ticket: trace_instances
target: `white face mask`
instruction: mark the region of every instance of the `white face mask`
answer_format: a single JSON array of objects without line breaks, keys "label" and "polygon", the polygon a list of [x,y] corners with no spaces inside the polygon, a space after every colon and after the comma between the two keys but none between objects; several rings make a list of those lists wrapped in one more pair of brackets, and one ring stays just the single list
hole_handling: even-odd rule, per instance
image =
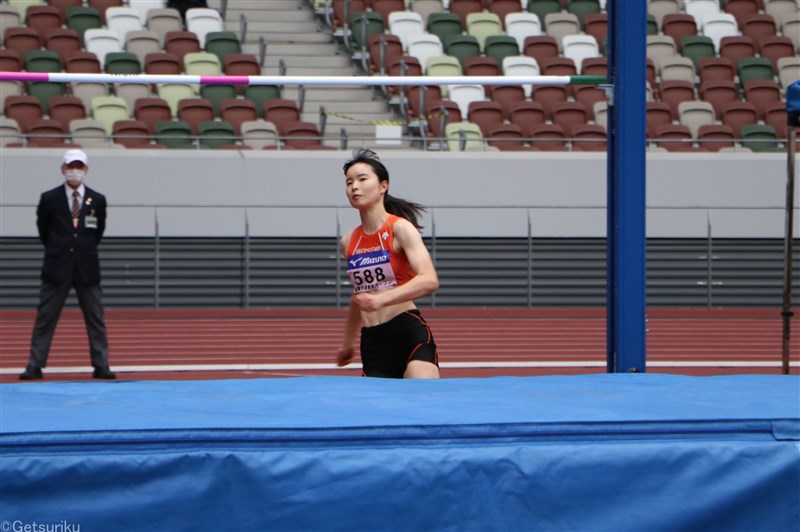
[{"label": "white face mask", "polygon": [[86,173],[86,169],[66,169],[64,173],[67,181],[71,184],[76,185],[80,185],[83,181],[85,177]]}]

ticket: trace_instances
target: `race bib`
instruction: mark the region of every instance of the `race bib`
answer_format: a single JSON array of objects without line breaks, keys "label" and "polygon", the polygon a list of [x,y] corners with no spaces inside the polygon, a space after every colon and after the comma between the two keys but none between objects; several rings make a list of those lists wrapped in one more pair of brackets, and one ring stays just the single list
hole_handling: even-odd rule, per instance
[{"label": "race bib", "polygon": [[354,287],[354,292],[360,292],[371,291],[387,287],[396,286],[397,282],[390,261],[390,256],[389,251],[383,250],[378,250],[372,252],[355,255],[348,257],[348,274]]}]

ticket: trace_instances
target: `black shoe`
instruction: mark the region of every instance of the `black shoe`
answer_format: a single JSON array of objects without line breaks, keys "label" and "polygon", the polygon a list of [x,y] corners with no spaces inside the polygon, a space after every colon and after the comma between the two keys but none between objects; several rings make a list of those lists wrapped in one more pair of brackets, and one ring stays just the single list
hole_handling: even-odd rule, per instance
[{"label": "black shoe", "polygon": [[43,379],[43,374],[41,368],[32,365],[28,365],[26,369],[19,377],[20,380],[39,380]]},{"label": "black shoe", "polygon": [[116,379],[116,374],[114,373],[107,367],[95,367],[92,377],[96,379]]}]

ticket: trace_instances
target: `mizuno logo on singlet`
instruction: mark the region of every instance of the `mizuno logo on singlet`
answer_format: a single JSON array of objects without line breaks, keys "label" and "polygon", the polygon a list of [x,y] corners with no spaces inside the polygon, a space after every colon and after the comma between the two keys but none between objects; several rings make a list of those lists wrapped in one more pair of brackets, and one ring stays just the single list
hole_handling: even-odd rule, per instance
[{"label": "mizuno logo on singlet", "polygon": [[348,261],[352,268],[357,268],[377,264],[384,263],[388,261],[388,256],[383,254],[378,256],[370,256],[356,257]]}]

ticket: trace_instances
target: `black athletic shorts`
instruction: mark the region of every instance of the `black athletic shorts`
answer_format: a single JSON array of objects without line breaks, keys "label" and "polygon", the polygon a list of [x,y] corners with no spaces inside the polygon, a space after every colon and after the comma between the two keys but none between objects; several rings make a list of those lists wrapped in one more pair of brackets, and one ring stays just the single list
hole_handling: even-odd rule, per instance
[{"label": "black athletic shorts", "polygon": [[419,360],[433,363],[438,366],[438,358],[434,341],[430,328],[417,309],[412,309],[396,316],[387,322],[371,327],[365,327],[361,329],[360,349],[364,375],[370,377],[395,378],[403,378],[408,363],[412,360]]}]

